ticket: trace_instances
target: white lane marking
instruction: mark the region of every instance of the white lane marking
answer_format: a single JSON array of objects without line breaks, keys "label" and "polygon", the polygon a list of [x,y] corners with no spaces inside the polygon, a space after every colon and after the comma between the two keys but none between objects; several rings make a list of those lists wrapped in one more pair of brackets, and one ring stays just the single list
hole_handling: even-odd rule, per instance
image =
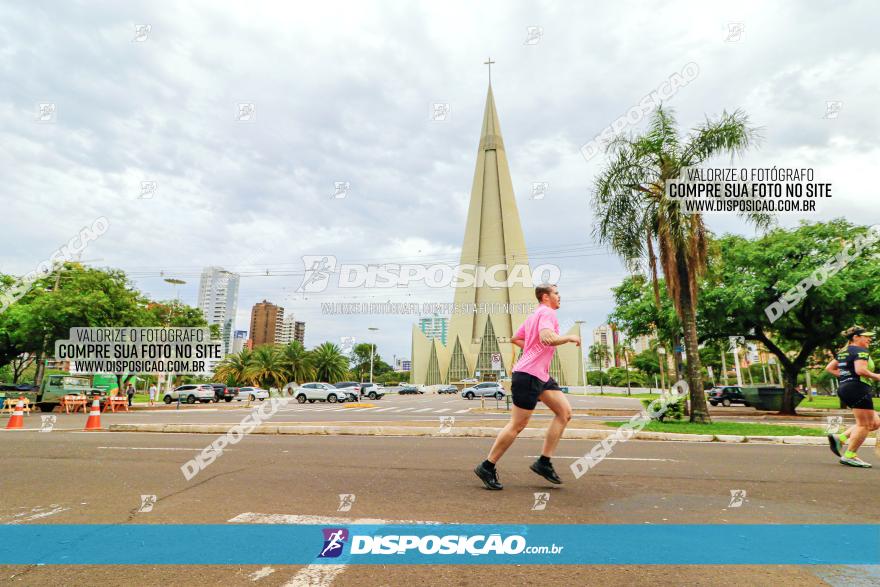
[{"label": "white lane marking", "polygon": [[403,412],[406,411],[414,409],[412,407],[408,407],[406,408],[400,408],[395,411],[397,413]]},{"label": "white lane marking", "polygon": [[[646,461],[669,462],[679,462],[678,460],[661,458],[634,458],[612,457],[606,457],[602,460],[634,461]],[[553,456],[552,459],[580,459],[584,456]],[[524,458],[538,458],[538,455],[528,455]]]},{"label": "white lane marking", "polygon": [[39,506],[31,510],[31,515],[21,514],[17,514],[15,515],[18,519],[5,523],[8,525],[16,525],[25,522],[45,518],[70,509],[72,508],[59,506],[47,511],[40,511],[43,506]]},{"label": "white lane marking", "polygon": [[419,413],[426,412],[432,410],[432,408],[424,408],[415,410],[414,411],[413,413]]},{"label": "white lane marking", "polygon": [[382,412],[391,410],[395,409],[392,407],[385,407],[387,408],[382,408],[376,409],[376,412]]},{"label": "white lane marking", "polygon": [[[435,525],[441,522],[406,520],[389,520],[365,518],[353,518],[289,514],[267,514],[246,512],[229,519],[228,523],[275,524],[297,524],[338,525],[360,524],[373,525],[396,524],[426,524]],[[335,578],[345,570],[345,565],[314,564],[305,566],[283,586],[286,587],[325,587],[331,585]]]},{"label": "white lane marking", "polygon": [[[202,451],[203,448],[156,447],[135,447],[113,446],[99,446],[98,449],[127,450],[148,450],[171,451]],[[236,450],[234,449],[228,449],[224,448],[224,453],[228,450]]]},{"label": "white lane marking", "polygon": [[249,575],[250,581],[257,581],[265,577],[270,575],[275,572],[275,569],[270,566],[265,566]]},{"label": "white lane marking", "polygon": [[390,520],[367,518],[356,518],[325,516],[290,514],[270,514],[246,512],[229,519],[227,523],[275,524],[324,525],[344,525],[348,524],[355,525],[368,525],[407,524],[422,525],[437,525],[443,523],[435,521],[400,520]]},{"label": "white lane marking", "polygon": [[441,413],[446,412],[450,410],[449,408],[443,408],[445,409],[440,409],[435,411],[435,413]]},{"label": "white lane marking", "polygon": [[314,564],[303,567],[291,580],[285,583],[283,587],[325,587],[332,584],[337,575],[341,574],[345,569],[345,565]]},{"label": "white lane marking", "polygon": [[469,409],[463,409],[455,412],[456,414],[460,414],[464,413],[469,412]]}]

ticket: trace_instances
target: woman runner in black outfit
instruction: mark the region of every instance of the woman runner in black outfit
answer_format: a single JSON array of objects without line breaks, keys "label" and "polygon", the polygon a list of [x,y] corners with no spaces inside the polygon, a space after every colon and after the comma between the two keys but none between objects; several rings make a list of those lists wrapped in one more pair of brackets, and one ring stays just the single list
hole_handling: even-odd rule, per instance
[{"label": "woman runner in black outfit", "polygon": [[[848,346],[840,352],[828,365],[825,370],[839,378],[838,396],[853,412],[856,423],[841,434],[828,434],[831,451],[840,458],[840,463],[850,466],[868,468],[873,465],[860,459],[856,453],[870,432],[880,428],[880,418],[874,408],[870,384],[871,380],[880,381],[880,375],[873,372],[874,364],[867,350],[875,333],[856,325],[841,334],[848,339]],[[848,442],[847,450],[841,456],[841,448]]]}]

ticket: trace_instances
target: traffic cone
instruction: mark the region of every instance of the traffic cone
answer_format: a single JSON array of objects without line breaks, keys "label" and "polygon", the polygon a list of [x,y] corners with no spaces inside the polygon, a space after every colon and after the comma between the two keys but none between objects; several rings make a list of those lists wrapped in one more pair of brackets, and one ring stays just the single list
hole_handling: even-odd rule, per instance
[{"label": "traffic cone", "polygon": [[7,424],[6,429],[23,429],[23,401],[19,400]]},{"label": "traffic cone", "polygon": [[91,410],[88,417],[84,430],[87,431],[101,430],[100,415],[100,401],[96,398],[92,404]]}]

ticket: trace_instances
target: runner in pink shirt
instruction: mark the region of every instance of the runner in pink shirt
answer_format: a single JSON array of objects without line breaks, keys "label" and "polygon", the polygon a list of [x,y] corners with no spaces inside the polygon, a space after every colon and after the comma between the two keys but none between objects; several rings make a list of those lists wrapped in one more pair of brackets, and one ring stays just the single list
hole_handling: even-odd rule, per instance
[{"label": "runner in pink shirt", "polygon": [[562,483],[551,464],[550,459],[571,416],[570,404],[557,383],[548,373],[556,346],[570,342],[579,346],[581,342],[577,335],[559,336],[559,326],[555,312],[560,306],[561,298],[555,285],[544,284],[536,288],[535,293],[540,305],[525,321],[514,336],[511,342],[523,349],[521,356],[512,369],[511,386],[513,404],[510,421],[498,435],[486,460],[476,467],[474,471],[488,489],[499,490],[504,488],[498,479],[496,464],[527,424],[539,400],[554,412],[555,416],[547,431],[541,456],[530,466],[531,470],[555,484]]}]

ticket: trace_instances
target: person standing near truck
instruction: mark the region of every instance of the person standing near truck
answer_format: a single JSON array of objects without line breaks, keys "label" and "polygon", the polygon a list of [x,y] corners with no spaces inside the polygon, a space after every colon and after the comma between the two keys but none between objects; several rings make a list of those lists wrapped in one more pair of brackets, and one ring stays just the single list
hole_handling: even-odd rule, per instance
[{"label": "person standing near truck", "polygon": [[[873,466],[857,457],[857,452],[870,432],[880,428],[880,419],[873,404],[871,381],[880,381],[880,374],[873,372],[874,363],[867,351],[875,333],[859,326],[854,326],[841,333],[849,342],[826,367],[826,371],[838,377],[839,387],[837,393],[842,402],[852,409],[856,423],[841,434],[829,433],[828,438],[831,451],[840,458],[840,463],[849,466],[867,468]],[[847,449],[841,456],[841,450],[845,444]]]}]

